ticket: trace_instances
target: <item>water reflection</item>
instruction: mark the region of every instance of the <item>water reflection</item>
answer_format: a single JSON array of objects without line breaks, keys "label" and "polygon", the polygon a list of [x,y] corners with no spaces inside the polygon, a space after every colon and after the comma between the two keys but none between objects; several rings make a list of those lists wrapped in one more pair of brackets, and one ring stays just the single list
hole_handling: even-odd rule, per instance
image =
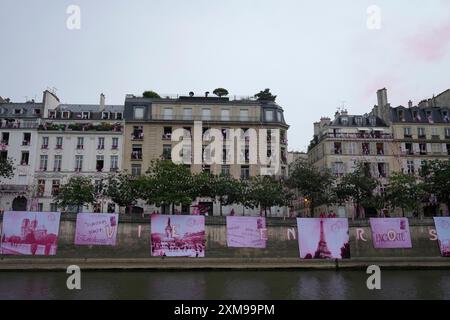
[{"label": "water reflection", "polygon": [[363,271],[302,271],[130,271],[82,272],[81,290],[68,290],[66,286],[67,274],[63,272],[0,272],[0,299],[164,299],[258,299],[262,300],[273,299],[450,299],[450,276],[448,270],[398,271],[382,270],[381,282],[382,290],[368,290],[366,286],[368,275]]}]

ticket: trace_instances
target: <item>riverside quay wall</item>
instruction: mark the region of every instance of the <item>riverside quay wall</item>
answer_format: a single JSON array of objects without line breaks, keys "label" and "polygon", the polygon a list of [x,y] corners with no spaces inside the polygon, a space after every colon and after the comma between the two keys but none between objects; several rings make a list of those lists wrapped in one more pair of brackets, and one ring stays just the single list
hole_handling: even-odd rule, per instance
[{"label": "riverside quay wall", "polygon": [[[61,218],[57,252],[55,256],[38,257],[22,256],[11,256],[3,255],[1,259],[47,259],[70,258],[79,259],[102,258],[106,259],[135,258],[148,258],[162,260],[158,257],[151,258],[150,229],[150,218],[120,216],[118,225],[117,242],[115,246],[80,246],[74,244],[76,221],[76,215],[61,214]],[[230,258],[234,259],[269,258],[299,258],[299,251],[297,225],[295,218],[284,219],[280,218],[266,218],[267,234],[268,238],[266,248],[262,249],[251,248],[233,248],[227,247],[226,229],[226,222],[225,217],[206,217],[206,241],[205,258]],[[441,256],[437,240],[437,236],[433,219],[416,220],[411,218],[409,222],[412,244],[412,249],[374,249],[369,221],[349,221],[350,253],[352,258],[361,259],[406,258],[437,258]],[[0,215],[0,226],[2,218]]]}]

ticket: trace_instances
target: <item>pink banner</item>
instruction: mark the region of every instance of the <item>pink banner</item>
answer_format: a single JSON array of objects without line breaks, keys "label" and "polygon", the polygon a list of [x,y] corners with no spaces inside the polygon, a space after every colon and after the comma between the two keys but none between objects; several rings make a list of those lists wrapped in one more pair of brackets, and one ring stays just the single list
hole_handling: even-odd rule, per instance
[{"label": "pink banner", "polygon": [[204,216],[173,215],[151,215],[151,246],[152,256],[163,256],[194,257],[205,257],[205,220]]},{"label": "pink banner", "polygon": [[406,218],[370,218],[370,222],[372,234],[372,241],[375,248],[412,248],[411,238],[410,233],[408,219]]},{"label": "pink banner", "polygon": [[297,218],[299,248],[300,254],[300,258],[307,259],[337,259],[350,258],[349,234],[348,221],[346,218]]},{"label": "pink banner", "polygon": [[226,216],[227,232],[227,243],[228,247],[255,248],[266,248],[267,231],[266,226],[266,222],[264,217],[248,217]]},{"label": "pink banner", "polygon": [[56,255],[60,218],[60,212],[29,212],[13,211],[11,212],[5,212],[3,216],[3,223],[0,250],[1,254],[10,255]]},{"label": "pink banner", "polygon": [[118,224],[118,214],[98,213],[78,213],[77,215],[75,239],[75,245],[107,245],[112,246],[116,245],[116,239]]},{"label": "pink banner", "polygon": [[438,238],[439,248],[440,246],[441,255],[444,257],[450,257],[450,217],[434,217],[435,225]]}]

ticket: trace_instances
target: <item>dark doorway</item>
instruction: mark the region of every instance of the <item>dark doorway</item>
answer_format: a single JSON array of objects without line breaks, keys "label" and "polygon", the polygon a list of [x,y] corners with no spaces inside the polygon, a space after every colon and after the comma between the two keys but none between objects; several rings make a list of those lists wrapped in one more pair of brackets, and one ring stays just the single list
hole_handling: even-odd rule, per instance
[{"label": "dark doorway", "polygon": [[424,212],[424,216],[427,217],[432,217],[437,216],[437,209],[438,209],[437,205],[428,205],[423,208]]},{"label": "dark doorway", "polygon": [[373,207],[367,207],[369,208],[365,208],[365,216],[366,218],[377,217],[378,215],[377,210]]},{"label": "dark doorway", "polygon": [[[144,209],[140,207],[137,206],[133,206],[131,209],[131,213],[134,214],[141,214],[141,216],[144,211]],[[125,213],[128,214],[130,213],[130,207],[126,207]]]},{"label": "dark doorway", "polygon": [[27,209],[27,199],[23,196],[17,196],[13,201],[12,206],[12,210],[15,211],[26,211]]},{"label": "dark doorway", "polygon": [[201,214],[206,214],[206,213],[211,216],[213,215],[213,202],[199,202],[198,206]]}]

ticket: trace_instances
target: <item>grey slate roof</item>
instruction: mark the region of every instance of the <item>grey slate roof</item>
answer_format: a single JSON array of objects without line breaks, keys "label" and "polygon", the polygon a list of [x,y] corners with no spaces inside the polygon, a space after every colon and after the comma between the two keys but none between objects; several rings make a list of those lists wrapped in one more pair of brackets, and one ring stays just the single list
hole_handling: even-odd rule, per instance
[{"label": "grey slate roof", "polygon": [[[391,113],[391,118],[394,123],[400,123],[404,122],[413,123],[450,123],[450,107],[416,107],[406,108],[402,106],[390,109]],[[403,119],[400,118],[401,114]]]},{"label": "grey slate roof", "polygon": [[[25,102],[27,103],[0,103],[0,118],[36,118],[40,116],[35,113],[35,109],[39,109],[42,115],[43,109],[43,104],[41,103]],[[16,114],[14,110],[21,110],[21,113]]]},{"label": "grey slate roof", "polygon": [[[62,111],[81,112],[100,112],[100,105],[80,104],[61,104],[58,106],[58,110]],[[103,111],[108,112],[123,112],[124,106],[122,105],[105,105],[105,107]]]},{"label": "grey slate roof", "polygon": [[[372,115],[342,115],[342,114],[338,116],[332,121],[331,126],[337,126],[358,127],[385,127],[389,126],[380,118]],[[346,125],[343,121],[342,118],[346,118],[345,117],[348,119],[348,123]],[[371,118],[375,119],[375,123],[373,125],[370,121]],[[356,122],[358,117],[362,119],[361,123]]]}]

